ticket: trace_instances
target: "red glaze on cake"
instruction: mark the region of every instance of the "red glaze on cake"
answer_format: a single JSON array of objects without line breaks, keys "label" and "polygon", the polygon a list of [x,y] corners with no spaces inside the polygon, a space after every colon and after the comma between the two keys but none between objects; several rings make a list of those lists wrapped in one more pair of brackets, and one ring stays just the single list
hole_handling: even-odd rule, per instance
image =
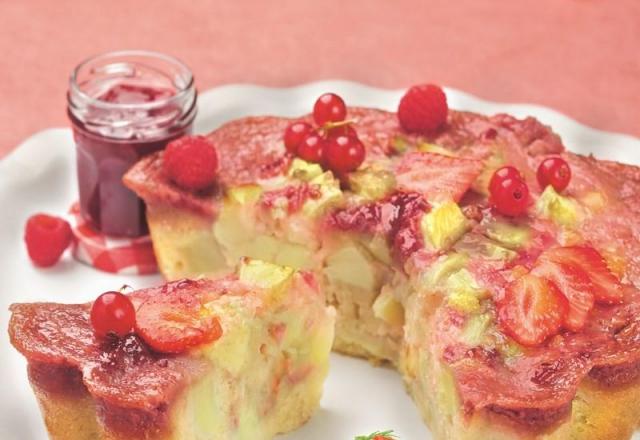
[{"label": "red glaze on cake", "polygon": [[[10,325],[10,335],[12,344],[31,361],[73,369],[82,372],[84,384],[92,395],[110,404],[132,408],[151,409],[167,403],[180,388],[204,372],[206,364],[194,359],[155,352],[137,335],[131,334],[122,339],[96,337],[89,320],[90,304],[67,305],[51,303],[47,304],[15,304],[10,308],[13,314]],[[196,297],[205,291],[240,295],[249,291],[240,284],[225,280],[211,281],[207,280],[191,281],[172,282],[164,286],[138,291],[130,296],[137,309],[149,298],[159,295],[172,295],[177,291]]]},{"label": "red glaze on cake", "polygon": [[[399,363],[406,379],[430,382],[413,371],[407,351],[429,352],[428,362],[440,362],[452,372],[465,421],[482,412],[537,432],[567,422],[577,390],[588,380],[607,387],[622,387],[633,383],[640,375],[640,225],[636,215],[639,213],[640,171],[635,167],[584,157],[565,151],[559,137],[533,117],[520,120],[502,113],[491,117],[449,110],[446,124],[423,136],[404,132],[396,114],[374,109],[348,108],[346,119],[367,150],[363,165],[356,172],[339,174],[344,199],[307,222],[321,227],[313,230],[313,251],[329,278],[331,257],[344,239],[350,247],[335,259],[363,251],[372,262],[372,281],[352,280],[359,290],[368,282],[378,282],[374,277],[380,272],[381,285],[344,308],[356,309],[353,319],[370,319],[381,296],[385,301],[397,301],[406,318],[393,315],[389,329],[373,320],[373,330],[401,339],[400,361],[393,355],[380,355],[383,360]],[[167,204],[178,211],[191,210],[209,215],[214,227],[227,189],[252,183],[262,190],[258,206],[269,209],[287,199],[288,215],[277,219],[286,225],[287,221],[296,226],[313,196],[308,190],[311,184],[301,183],[287,174],[290,157],[281,138],[294,119],[249,118],[222,126],[208,137],[219,146],[222,141],[238,147],[248,143],[252,152],[265,152],[257,162],[242,164],[234,158],[226,172],[233,173],[219,180],[219,193],[197,196],[177,191],[158,174],[144,172],[149,163],[161,161],[161,155],[139,164],[127,176],[127,183],[148,201]],[[510,315],[502,311],[524,274],[553,284],[553,295],[560,296],[562,306],[545,334],[527,338],[519,334],[517,319],[526,319],[526,313],[516,317],[516,324],[509,328]],[[493,171],[508,164],[518,172],[510,177],[526,188],[526,198],[517,210],[502,209],[491,201]],[[360,170],[388,171],[395,178],[392,190],[371,195],[356,192],[351,178]],[[540,164],[551,157],[560,158],[570,167],[571,180],[541,188],[537,174]],[[458,229],[451,242],[428,235],[450,227],[444,222],[433,227],[439,214],[450,208]],[[482,293],[461,303],[450,292],[460,287],[447,284],[458,273],[464,285]],[[479,316],[486,320],[482,340],[468,343],[468,323]],[[369,352],[355,348],[353,340],[339,342],[340,350],[367,357]],[[326,280],[332,305],[344,300],[339,287]],[[407,288],[418,292],[394,295],[393,290],[408,279]],[[381,236],[392,258],[370,243]],[[277,222],[260,222],[261,233]],[[265,175],[258,164],[272,161]],[[276,238],[287,237],[287,231],[276,230]],[[311,124],[311,117],[296,119]],[[196,204],[184,201],[196,196]]]}]

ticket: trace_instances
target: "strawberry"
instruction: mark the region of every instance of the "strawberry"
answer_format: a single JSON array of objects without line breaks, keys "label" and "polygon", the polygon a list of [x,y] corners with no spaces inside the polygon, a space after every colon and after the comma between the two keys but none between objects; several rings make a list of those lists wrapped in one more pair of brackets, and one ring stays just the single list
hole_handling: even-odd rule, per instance
[{"label": "strawberry", "polygon": [[185,136],[169,143],[165,150],[163,158],[163,169],[167,176],[181,188],[192,191],[196,191],[205,189],[214,183],[218,166],[218,159],[216,151],[213,145],[203,136]]},{"label": "strawberry", "polygon": [[398,108],[398,117],[400,124],[404,130],[411,133],[430,134],[435,132],[446,123],[448,112],[448,108],[446,96],[442,89],[438,86],[431,84],[412,86],[401,99]]},{"label": "strawberry", "polygon": [[527,346],[534,346],[542,343],[550,336],[556,334],[562,326],[568,313],[569,307],[568,301],[553,283],[541,277],[528,273],[513,281],[506,289],[504,298],[497,304],[499,320],[505,332],[520,344]]},{"label": "strawberry", "polygon": [[215,341],[222,335],[222,329],[218,319],[209,312],[201,303],[199,298],[192,292],[178,288],[167,293],[150,298],[141,304],[137,311],[136,318],[136,331],[150,347],[159,352],[168,353],[180,353],[194,346]]},{"label": "strawberry", "polygon": [[425,152],[414,152],[404,155],[396,167],[396,176],[399,190],[421,192],[430,203],[437,203],[449,200],[459,201],[482,171],[483,164],[480,160],[451,157],[435,153]]},{"label": "strawberry", "polygon": [[623,302],[624,298],[624,290],[619,280],[611,271],[608,267],[606,262],[600,253],[593,248],[588,246],[570,246],[554,248],[546,251],[543,255],[544,260],[572,266],[577,269],[582,271],[591,285],[592,290],[595,302],[603,304],[619,304]]},{"label": "strawberry", "polygon": [[548,258],[543,254],[539,259],[531,273],[535,275],[546,279],[552,282],[564,295],[568,301],[569,305],[569,309],[564,322],[564,327],[572,331],[579,331],[583,329],[589,313],[593,307],[594,303],[594,298],[593,287],[587,274],[581,269],[570,264],[566,264],[554,261]]}]

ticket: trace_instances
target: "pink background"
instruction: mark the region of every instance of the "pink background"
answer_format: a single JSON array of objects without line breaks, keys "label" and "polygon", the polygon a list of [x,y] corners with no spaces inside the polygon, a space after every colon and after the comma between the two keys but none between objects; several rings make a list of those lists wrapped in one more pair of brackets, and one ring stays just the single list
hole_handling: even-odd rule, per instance
[{"label": "pink background", "polygon": [[555,108],[593,127],[640,135],[640,1],[636,0],[494,0],[415,0],[341,0],[217,1],[195,0],[174,3],[167,0],[104,1],[58,0],[0,0],[0,156],[5,155],[28,135],[46,127],[66,125],[65,94],[69,72],[84,57],[100,52],[124,48],[156,49],[179,57],[192,67],[201,91],[224,83],[249,82],[277,86],[292,85],[319,79],[350,79],[378,86],[398,88],[421,82],[434,82],[464,90],[492,100],[537,103]]}]

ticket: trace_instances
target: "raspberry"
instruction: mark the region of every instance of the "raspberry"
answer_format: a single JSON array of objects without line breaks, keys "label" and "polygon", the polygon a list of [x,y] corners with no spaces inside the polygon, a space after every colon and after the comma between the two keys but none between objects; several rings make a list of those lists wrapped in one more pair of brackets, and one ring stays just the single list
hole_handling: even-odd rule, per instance
[{"label": "raspberry", "polygon": [[24,238],[29,256],[35,265],[42,267],[49,267],[54,265],[60,258],[63,253],[70,244],[72,239],[72,233],[71,228],[68,222],[61,218],[44,214],[37,214],[30,217],[26,223]]},{"label": "raspberry", "polygon": [[217,153],[213,145],[205,138],[201,136],[185,136],[169,143],[165,150],[163,158],[163,168],[168,177],[180,187],[187,190],[194,191],[202,190],[210,186],[214,183],[217,172],[218,164],[218,160]]},{"label": "raspberry", "polygon": [[414,133],[425,134],[432,134],[446,122],[448,110],[446,96],[440,87],[432,84],[412,86],[401,99],[398,108],[398,116],[400,124],[405,131]]}]

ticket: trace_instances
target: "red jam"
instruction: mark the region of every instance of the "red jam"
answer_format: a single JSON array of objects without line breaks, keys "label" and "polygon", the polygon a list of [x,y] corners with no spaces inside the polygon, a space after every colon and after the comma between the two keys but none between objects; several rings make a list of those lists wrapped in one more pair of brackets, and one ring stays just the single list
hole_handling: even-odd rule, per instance
[{"label": "red jam", "polygon": [[396,192],[385,199],[336,211],[331,214],[328,220],[329,226],[341,230],[383,234],[392,248],[396,257],[403,262],[414,252],[423,247],[423,243],[418,223],[421,214],[428,211],[430,207],[428,203],[420,194],[413,192]]},{"label": "red jam", "polygon": [[166,56],[149,52],[129,51],[102,55],[87,61],[76,68],[71,79],[68,113],[72,124],[77,151],[77,167],[81,215],[93,224],[96,229],[107,235],[133,237],[145,235],[147,231],[144,203],[134,193],[122,184],[122,175],[142,157],[163,148],[170,141],[191,132],[192,125],[196,110],[196,94],[191,74],[187,68],[178,61]]},{"label": "red jam", "polygon": [[112,103],[123,104],[138,104],[147,102],[151,102],[172,97],[176,93],[171,89],[161,89],[136,85],[122,84],[116,84],[99,97],[99,100]]}]

